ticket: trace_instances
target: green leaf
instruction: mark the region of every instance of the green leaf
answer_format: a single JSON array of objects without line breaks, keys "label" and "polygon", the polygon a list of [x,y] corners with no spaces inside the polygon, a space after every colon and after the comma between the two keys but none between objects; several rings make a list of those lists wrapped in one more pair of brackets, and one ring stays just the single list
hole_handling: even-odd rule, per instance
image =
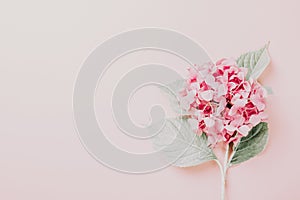
[{"label": "green leaf", "polygon": [[246,77],[248,79],[250,78],[257,79],[262,73],[269,64],[270,62],[270,57],[268,53],[268,49],[269,43],[262,48],[260,50],[256,51],[249,52],[242,55],[237,59],[237,63],[239,67],[243,67],[248,68],[248,73]]},{"label": "green leaf", "polygon": [[268,126],[266,122],[262,122],[257,125],[251,129],[246,137],[241,138],[240,142],[238,143],[236,147],[234,147],[232,155],[232,159],[230,159],[229,164],[230,166],[234,164],[238,164],[248,160],[253,157],[257,155],[264,150],[265,147],[267,143],[268,137]]},{"label": "green leaf", "polygon": [[274,93],[271,87],[267,86],[263,86],[265,90],[266,90],[268,95],[274,94]]},{"label": "green leaf", "polygon": [[166,95],[169,100],[171,106],[173,110],[177,113],[183,115],[187,113],[180,107],[180,103],[178,97],[178,93],[179,93],[181,89],[183,89],[185,81],[183,78],[182,80],[178,80],[171,83],[165,86],[161,86],[159,87],[164,94]]},{"label": "green leaf", "polygon": [[208,161],[217,159],[211,148],[207,144],[207,137],[204,133],[200,136],[196,135],[191,129],[187,119],[178,118],[174,119],[170,119],[166,120],[165,125],[162,129],[160,133],[154,138],[154,145],[155,149],[160,150],[163,156],[168,162],[172,162],[172,166],[185,167],[195,166]]}]

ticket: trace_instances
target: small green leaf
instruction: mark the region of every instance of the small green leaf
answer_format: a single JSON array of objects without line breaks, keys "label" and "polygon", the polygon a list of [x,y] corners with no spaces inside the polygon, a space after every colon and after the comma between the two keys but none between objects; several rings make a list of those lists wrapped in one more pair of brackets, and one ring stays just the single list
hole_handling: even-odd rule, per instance
[{"label": "small green leaf", "polygon": [[185,167],[195,166],[208,161],[217,159],[211,148],[207,145],[207,137],[204,133],[200,136],[196,135],[191,129],[187,119],[178,118],[174,119],[167,119],[165,125],[160,132],[154,139],[154,145],[155,149],[160,150],[163,156],[168,162],[172,162],[172,166]]},{"label": "small green leaf", "polygon": [[274,94],[274,93],[271,87],[267,86],[263,86],[265,90],[266,90],[268,95],[270,95]]},{"label": "small green leaf", "polygon": [[268,53],[268,49],[269,43],[262,48],[260,50],[256,51],[249,52],[242,55],[237,59],[237,63],[239,67],[243,67],[248,68],[248,73],[246,77],[248,79],[250,78],[257,79],[262,73],[269,64],[270,62],[270,57]]},{"label": "small green leaf", "polygon": [[230,159],[230,161],[229,165],[238,164],[248,160],[253,157],[257,155],[264,150],[265,147],[267,143],[268,137],[268,126],[266,122],[262,122],[257,125],[251,129],[246,137],[241,138],[240,142],[238,143],[236,147],[234,147],[232,155],[232,159]]}]

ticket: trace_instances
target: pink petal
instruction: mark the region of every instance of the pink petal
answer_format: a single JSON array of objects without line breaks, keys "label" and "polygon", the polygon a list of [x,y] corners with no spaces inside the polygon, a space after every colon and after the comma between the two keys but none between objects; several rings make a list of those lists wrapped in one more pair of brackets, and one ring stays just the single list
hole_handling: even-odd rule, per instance
[{"label": "pink petal", "polygon": [[237,106],[240,107],[244,107],[246,104],[248,100],[246,99],[234,99],[236,100],[232,100],[232,103]]},{"label": "pink petal", "polygon": [[198,90],[200,89],[200,86],[198,82],[193,82],[195,83],[191,83],[190,86],[191,89]]},{"label": "pink petal", "polygon": [[268,117],[267,113],[265,112],[260,112],[259,115],[260,116],[262,120],[266,120]]},{"label": "pink petal", "polygon": [[250,123],[254,126],[255,126],[261,122],[261,116],[257,115],[252,115],[251,117],[250,115],[249,122]]},{"label": "pink petal", "polygon": [[243,135],[243,136],[247,136],[249,131],[250,131],[251,128],[249,126],[245,125],[244,125],[239,128],[238,129],[239,133]]},{"label": "pink petal", "polygon": [[208,83],[206,84],[212,87],[213,88],[217,87],[216,86],[216,84],[214,76],[210,75],[207,75],[206,80],[205,78],[205,82]]},{"label": "pink petal", "polygon": [[215,123],[215,121],[211,118],[207,118],[209,117],[205,118],[204,119],[205,125],[208,127],[213,127]]},{"label": "pink petal", "polygon": [[235,126],[236,127],[240,126],[245,122],[245,118],[243,116],[239,115],[234,117],[236,118],[232,121],[231,120],[231,125]]},{"label": "pink petal", "polygon": [[216,111],[216,115],[220,115],[223,110],[225,109],[226,105],[226,99],[224,98],[222,98],[219,103],[219,106],[218,106]]},{"label": "pink petal", "polygon": [[210,101],[212,100],[213,96],[213,91],[212,90],[208,90],[206,91],[200,93],[200,94],[203,100]]},{"label": "pink petal", "polygon": [[217,142],[217,140],[215,136],[210,134],[207,134],[208,138],[208,144],[213,145],[211,146],[215,146]]},{"label": "pink petal", "polygon": [[261,111],[265,109],[265,103],[260,99],[256,97],[252,97],[251,99],[252,103],[256,106],[259,111]]},{"label": "pink petal", "polygon": [[214,127],[217,132],[217,133],[221,133],[223,131],[224,127],[222,120],[217,119],[216,121],[215,119],[215,123]]},{"label": "pink petal", "polygon": [[228,113],[229,116],[231,116],[235,115],[240,108],[240,106],[239,106],[235,104],[236,105],[233,105],[230,109]]},{"label": "pink petal", "polygon": [[218,88],[218,96],[217,94],[218,97],[226,94],[227,90],[226,86],[224,84],[220,84]]},{"label": "pink petal", "polygon": [[226,130],[233,133],[236,129],[237,128],[232,125],[226,125],[225,128]]}]

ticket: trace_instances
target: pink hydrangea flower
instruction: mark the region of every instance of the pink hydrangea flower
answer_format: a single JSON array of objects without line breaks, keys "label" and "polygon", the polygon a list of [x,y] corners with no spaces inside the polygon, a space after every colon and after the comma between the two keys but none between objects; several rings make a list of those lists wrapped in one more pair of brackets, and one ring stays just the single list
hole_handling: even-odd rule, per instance
[{"label": "pink hydrangea flower", "polygon": [[217,143],[223,141],[227,143],[233,142],[236,143],[241,137],[246,136],[251,129],[259,123],[266,120],[267,117],[265,111],[267,94],[264,88],[255,80],[250,79],[246,80],[247,69],[238,67],[236,61],[232,59],[222,59],[214,63],[207,63],[201,66],[197,66],[188,69],[189,75],[184,88],[180,93],[180,106],[189,113],[189,122],[193,130],[198,134],[206,133],[209,143],[214,146]]}]

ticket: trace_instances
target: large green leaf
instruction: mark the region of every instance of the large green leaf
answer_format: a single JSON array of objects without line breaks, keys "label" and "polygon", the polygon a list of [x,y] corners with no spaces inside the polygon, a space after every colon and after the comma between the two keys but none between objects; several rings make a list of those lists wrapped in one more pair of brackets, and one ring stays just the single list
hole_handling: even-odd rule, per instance
[{"label": "large green leaf", "polygon": [[205,134],[203,134],[200,136],[196,135],[191,129],[187,119],[177,118],[175,119],[170,119],[166,120],[165,125],[160,132],[154,139],[154,147],[161,152],[163,156],[167,161],[172,163],[172,165],[180,167],[186,167],[195,166],[207,161],[213,160],[217,159],[212,150],[207,144],[207,138]]},{"label": "large green leaf", "polygon": [[159,87],[167,97],[169,100],[171,106],[174,111],[179,114],[185,114],[185,112],[180,106],[179,98],[178,100],[180,89],[181,91],[184,87],[185,80],[183,79],[181,79],[173,82],[165,86],[161,86]]},{"label": "large green leaf", "polygon": [[266,122],[262,122],[252,128],[246,137],[241,138],[240,142],[238,143],[236,147],[234,147],[232,154],[232,158],[230,161],[229,165],[238,164],[248,160],[253,157],[257,155],[264,150],[265,147],[267,143],[268,137],[268,126]]},{"label": "large green leaf", "polygon": [[239,67],[243,67],[248,68],[247,80],[249,78],[257,79],[269,64],[270,62],[270,57],[268,53],[268,49],[269,43],[262,48],[260,50],[256,51],[249,52],[242,55],[237,59],[237,63]]}]

